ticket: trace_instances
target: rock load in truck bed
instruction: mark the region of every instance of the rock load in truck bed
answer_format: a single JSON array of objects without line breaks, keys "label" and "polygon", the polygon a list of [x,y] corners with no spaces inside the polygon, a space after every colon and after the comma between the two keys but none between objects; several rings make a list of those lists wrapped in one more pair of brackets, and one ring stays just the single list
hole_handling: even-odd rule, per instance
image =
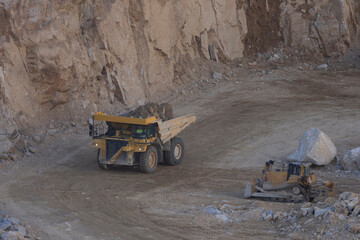
[{"label": "rock load in truck bed", "polygon": [[157,117],[156,118],[164,120],[168,120],[173,118],[173,110],[171,104],[167,103],[158,104],[154,103],[147,103],[147,104],[140,106],[137,108],[125,114],[125,116],[129,117],[140,118],[147,118],[153,116]]}]

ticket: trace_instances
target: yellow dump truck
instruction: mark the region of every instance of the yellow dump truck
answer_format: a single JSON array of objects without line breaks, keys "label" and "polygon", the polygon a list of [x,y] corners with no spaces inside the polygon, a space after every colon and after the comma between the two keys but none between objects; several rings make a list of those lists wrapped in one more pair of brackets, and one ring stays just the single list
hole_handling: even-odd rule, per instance
[{"label": "yellow dump truck", "polygon": [[93,138],[92,142],[92,146],[98,149],[97,156],[97,161],[100,168],[107,169],[114,165],[139,166],[141,172],[146,173],[153,173],[157,167],[158,162],[163,160],[167,164],[173,166],[180,164],[184,157],[184,143],[182,139],[176,136],[178,134],[188,126],[196,121],[196,116],[190,114],[164,121],[155,117],[143,118],[138,118],[108,115],[99,112],[93,115],[93,121],[90,127],[90,134]]}]

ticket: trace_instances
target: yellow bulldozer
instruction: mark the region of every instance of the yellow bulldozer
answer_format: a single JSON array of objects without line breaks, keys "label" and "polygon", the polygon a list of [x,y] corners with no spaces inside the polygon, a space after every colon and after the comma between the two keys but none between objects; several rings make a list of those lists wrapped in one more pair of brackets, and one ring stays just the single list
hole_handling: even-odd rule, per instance
[{"label": "yellow bulldozer", "polygon": [[141,118],[118,116],[109,115],[99,112],[93,115],[92,123],[90,126],[90,134],[92,137],[92,146],[98,149],[97,156],[97,161],[100,168],[104,169],[108,169],[115,165],[139,166],[141,172],[146,173],[153,173],[157,167],[159,161],[164,161],[166,164],[174,166],[180,164],[184,157],[184,143],[182,139],[176,136],[189,125],[196,121],[196,116],[190,114],[164,121],[154,116],[146,118]]},{"label": "yellow bulldozer", "polygon": [[244,196],[246,198],[257,198],[268,199],[276,201],[298,202],[305,201],[312,201],[317,197],[321,196],[332,195],[334,190],[334,184],[329,181],[327,182],[317,181],[315,175],[310,172],[310,163],[292,162],[285,162],[270,160],[265,165],[260,178],[254,179],[246,185]]}]

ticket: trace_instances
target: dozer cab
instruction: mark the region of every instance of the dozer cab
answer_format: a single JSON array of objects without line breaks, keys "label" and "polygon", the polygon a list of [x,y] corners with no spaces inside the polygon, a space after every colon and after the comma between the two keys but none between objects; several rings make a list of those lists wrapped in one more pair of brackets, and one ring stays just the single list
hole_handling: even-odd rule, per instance
[{"label": "dozer cab", "polygon": [[93,115],[93,123],[90,127],[90,134],[93,138],[92,142],[92,146],[98,149],[97,156],[97,161],[100,168],[107,169],[115,165],[139,166],[141,172],[146,173],[151,173],[155,171],[159,161],[164,161],[166,164],[174,166],[180,164],[184,156],[184,143],[182,139],[175,136],[196,120],[196,115],[187,115],[165,121],[158,119],[154,116],[147,118],[138,118],[118,116],[106,115],[100,112]]},{"label": "dozer cab", "polygon": [[310,163],[289,162],[289,163],[271,160],[265,163],[265,165],[260,178],[253,179],[250,183],[247,183],[244,195],[245,199],[251,197],[269,199],[277,201],[287,201],[291,202],[312,201],[319,196],[332,195],[334,188],[334,184],[331,182],[326,182],[316,181],[315,175],[310,172]]}]

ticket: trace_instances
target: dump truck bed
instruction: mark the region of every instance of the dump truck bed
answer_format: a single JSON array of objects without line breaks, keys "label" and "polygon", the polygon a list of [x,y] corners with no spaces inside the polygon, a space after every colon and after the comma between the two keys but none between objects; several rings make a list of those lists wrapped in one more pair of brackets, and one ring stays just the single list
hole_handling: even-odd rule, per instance
[{"label": "dump truck bed", "polygon": [[157,126],[158,124],[159,130],[160,138],[163,143],[165,143],[185,129],[187,127],[196,121],[196,116],[191,114],[187,115],[186,115],[172,119],[165,121],[157,121]]},{"label": "dump truck bed", "polygon": [[108,115],[101,113],[97,113],[93,115],[94,122],[95,121],[102,121],[119,123],[128,124],[144,125],[148,125],[153,123],[157,121],[156,117],[153,116],[148,118],[138,118],[126,117],[120,116]]}]

